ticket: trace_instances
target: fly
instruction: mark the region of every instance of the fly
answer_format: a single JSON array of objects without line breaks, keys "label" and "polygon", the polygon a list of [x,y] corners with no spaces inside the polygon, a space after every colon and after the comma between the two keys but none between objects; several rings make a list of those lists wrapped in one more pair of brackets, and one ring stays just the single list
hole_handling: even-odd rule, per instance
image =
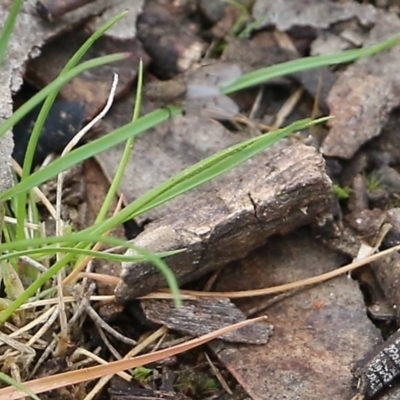
[{"label": "fly", "polygon": [[215,119],[230,119],[239,113],[239,106],[230,98],[222,93],[221,90],[233,82],[242,75],[240,67],[234,64],[223,63],[221,62],[205,65],[187,72],[169,81],[164,81],[152,82],[146,85],[145,93],[147,97],[158,102],[163,105],[173,104],[181,106],[185,114],[196,114],[205,117]]}]

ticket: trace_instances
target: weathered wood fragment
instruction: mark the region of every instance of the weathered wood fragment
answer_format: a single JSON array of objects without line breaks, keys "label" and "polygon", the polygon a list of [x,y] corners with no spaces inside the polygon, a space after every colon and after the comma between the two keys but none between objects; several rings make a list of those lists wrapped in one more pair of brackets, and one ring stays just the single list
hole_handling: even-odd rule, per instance
[{"label": "weathered wood fragment", "polygon": [[[148,299],[141,300],[141,307],[146,317],[153,322],[164,325],[176,331],[194,336],[200,336],[229,325],[237,323],[246,319],[245,314],[236,307],[229,299],[223,298],[202,298],[197,300],[184,300],[182,307],[177,307],[172,300]],[[273,325],[263,322],[258,322],[228,333],[221,335],[220,339],[230,342],[253,344],[266,344],[273,329]]]},{"label": "weathered wood fragment", "polygon": [[[297,143],[280,152],[268,162],[256,166],[215,193],[207,193],[190,206],[176,213],[149,225],[147,229],[134,240],[135,245],[157,252],[179,249],[187,250],[165,259],[180,284],[192,281],[235,260],[243,258],[252,250],[264,244],[269,236],[277,234],[284,234],[310,222],[318,215],[328,210],[332,193],[330,178],[326,175],[324,160],[313,148]],[[149,263],[123,263],[120,282],[115,291],[118,300],[124,302],[166,285],[165,280],[156,267]]]},{"label": "weathered wood fragment", "polygon": [[383,389],[391,387],[393,381],[400,376],[400,329],[385,342],[381,344],[368,354],[362,360],[358,361],[352,371],[353,375],[359,379],[358,387],[361,394],[370,399]]}]

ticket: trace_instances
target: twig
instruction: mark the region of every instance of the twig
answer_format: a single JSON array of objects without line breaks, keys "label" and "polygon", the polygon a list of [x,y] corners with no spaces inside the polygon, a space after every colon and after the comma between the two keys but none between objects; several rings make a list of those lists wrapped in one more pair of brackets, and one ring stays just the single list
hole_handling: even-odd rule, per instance
[{"label": "twig", "polygon": [[[67,330],[71,329],[75,322],[80,318],[82,314],[86,309],[86,304],[89,300],[88,299],[92,293],[88,292],[87,297],[82,298],[78,308],[75,312],[72,317],[69,321],[68,323]],[[42,363],[46,360],[49,355],[54,349],[57,343],[55,338],[52,341],[43,353],[34,368],[30,375],[31,376],[33,376]]]},{"label": "twig", "polygon": [[105,345],[116,360],[118,360],[122,359],[122,356],[121,355],[115,348],[108,339],[107,336],[102,328],[97,324],[95,324],[96,328],[98,331],[101,338]]},{"label": "twig", "polygon": [[229,395],[233,395],[233,393],[226,381],[223,377],[219,370],[214,364],[205,351],[204,353],[205,357],[212,371],[224,389]]},{"label": "twig", "polygon": [[45,272],[49,269],[47,268],[37,261],[27,256],[20,256],[19,259],[24,262],[35,268],[40,272]]},{"label": "twig", "polygon": [[135,340],[128,338],[124,336],[118,332],[103,320],[98,314],[90,305],[91,304],[87,304],[86,309],[87,312],[89,317],[98,325],[107,332],[113,336],[118,340],[129,345],[134,346],[138,344]]}]

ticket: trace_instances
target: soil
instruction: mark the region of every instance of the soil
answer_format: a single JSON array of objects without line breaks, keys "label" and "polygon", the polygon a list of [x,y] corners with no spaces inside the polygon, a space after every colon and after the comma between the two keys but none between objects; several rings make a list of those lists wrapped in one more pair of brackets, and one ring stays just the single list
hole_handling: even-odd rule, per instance
[{"label": "soil", "polygon": [[[182,107],[182,112],[137,138],[119,190],[125,207],[173,175],[219,151],[304,118],[333,115],[329,122],[296,132],[223,175],[114,229],[111,235],[156,253],[186,249],[165,259],[183,290],[183,308],[177,308],[165,291],[165,277],[149,262],[92,260],[91,272],[114,277],[104,282],[85,278],[65,287],[67,329],[55,318],[46,334],[33,327],[19,337],[23,349],[2,337],[0,362],[5,373],[25,382],[96,364],[82,350],[90,351],[108,362],[122,358],[130,351],[150,353],[245,320],[251,316],[268,315],[268,319],[222,335],[207,345],[136,368],[131,375],[115,376],[101,387],[96,398],[120,400],[147,399],[395,399],[400,397],[400,386],[394,384],[400,374],[400,341],[397,329],[400,321],[400,255],[395,251],[350,273],[288,291],[282,287],[275,293],[261,290],[319,276],[400,243],[400,149],[397,129],[400,122],[400,45],[349,64],[303,71],[271,79],[264,84],[227,95],[224,89],[241,74],[302,58],[370,46],[399,34],[400,6],[396,1],[369,2],[316,0],[302,2],[257,0],[229,3],[206,0],[161,1],[146,0],[139,14],[132,10],[134,32],[118,26],[100,39],[85,57],[89,59],[106,53],[131,52],[132,58],[80,75],[63,87],[43,129],[33,167],[38,167],[50,153],[59,153],[80,128],[100,112],[107,100],[113,71],[120,76],[113,108],[84,140],[96,139],[130,122],[135,99],[138,60],[144,61],[145,79],[142,115],[173,104]],[[56,77],[63,66],[89,36],[107,6],[99,0],[83,7],[38,1],[38,12],[26,13],[47,34],[37,34],[41,54],[27,61],[17,56],[24,83],[13,97],[14,110]],[[65,176],[62,218],[78,231],[93,225],[125,150],[122,144],[84,162]],[[93,380],[42,393],[40,398],[84,399],[95,394]],[[37,111],[33,111],[14,128],[14,158],[21,164]],[[49,304],[19,313],[1,329],[1,336],[12,338],[12,333],[46,312],[52,314]],[[41,203],[39,208],[49,236],[54,229],[53,217]],[[40,187],[47,198],[54,203],[55,182],[48,182]],[[20,260],[19,275],[25,275],[28,262]],[[131,249],[125,255],[138,256],[137,248]],[[0,400],[9,396],[0,388]],[[24,49],[25,59],[34,46]],[[164,91],[178,87],[178,94]],[[20,279],[25,287],[33,281]],[[36,333],[40,339],[28,344]],[[206,292],[217,292],[211,299]]]}]

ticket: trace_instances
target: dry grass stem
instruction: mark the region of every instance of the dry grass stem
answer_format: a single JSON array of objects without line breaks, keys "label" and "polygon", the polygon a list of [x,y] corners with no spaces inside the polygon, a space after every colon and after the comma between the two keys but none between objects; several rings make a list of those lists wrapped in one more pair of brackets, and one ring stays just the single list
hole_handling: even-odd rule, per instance
[{"label": "dry grass stem", "polygon": [[233,393],[230,388],[226,381],[223,377],[219,370],[211,360],[206,352],[204,352],[204,355],[209,365],[215,376],[218,380],[223,388],[229,395],[233,395]]}]

